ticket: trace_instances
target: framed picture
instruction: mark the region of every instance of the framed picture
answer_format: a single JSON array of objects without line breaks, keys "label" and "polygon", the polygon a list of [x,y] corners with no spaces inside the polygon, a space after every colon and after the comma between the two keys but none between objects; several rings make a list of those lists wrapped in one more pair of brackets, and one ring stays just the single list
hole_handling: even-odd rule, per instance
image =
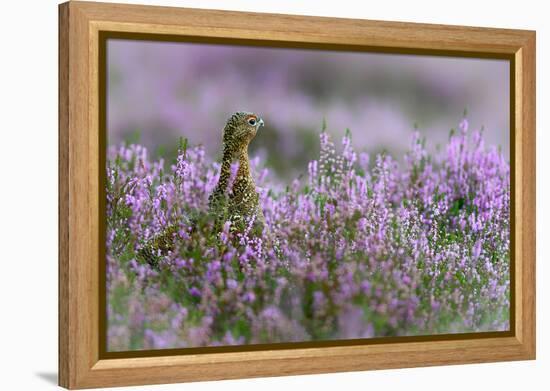
[{"label": "framed picture", "polygon": [[59,193],[59,383],[66,388],[83,388],[531,359],[535,359],[535,32],[528,31],[95,3],[72,1],[59,6]]}]

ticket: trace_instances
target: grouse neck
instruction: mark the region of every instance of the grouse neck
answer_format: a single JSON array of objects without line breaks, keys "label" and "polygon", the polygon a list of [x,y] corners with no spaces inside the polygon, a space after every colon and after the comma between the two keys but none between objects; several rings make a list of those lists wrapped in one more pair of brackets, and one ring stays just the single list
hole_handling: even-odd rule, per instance
[{"label": "grouse neck", "polygon": [[248,148],[243,148],[238,155],[239,168],[238,170],[237,177],[242,177],[247,176],[249,175],[250,165],[248,153]]},{"label": "grouse neck", "polygon": [[218,191],[224,192],[228,185],[229,179],[231,175],[231,165],[234,161],[239,163],[238,171],[234,182],[239,182],[239,180],[251,177],[250,176],[250,164],[248,154],[248,148],[245,147],[239,150],[239,152],[235,153],[232,151],[224,151],[221,168],[221,174],[219,180],[218,187],[217,185]]}]

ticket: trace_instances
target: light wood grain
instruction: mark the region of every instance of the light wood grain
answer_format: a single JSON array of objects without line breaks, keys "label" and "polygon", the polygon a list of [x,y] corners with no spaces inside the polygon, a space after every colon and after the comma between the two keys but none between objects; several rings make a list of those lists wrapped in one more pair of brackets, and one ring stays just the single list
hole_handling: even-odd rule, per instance
[{"label": "light wood grain", "polygon": [[59,190],[59,215],[58,219],[59,231],[59,278],[59,337],[59,384],[72,384],[68,377],[71,370],[69,363],[69,358],[71,354],[69,350],[69,304],[68,300],[69,294],[69,277],[68,273],[69,267],[69,190],[69,159],[68,154],[69,148],[69,90],[69,77],[68,72],[69,68],[68,31],[69,23],[68,12],[70,7],[59,7],[59,14],[59,122]]},{"label": "light wood grain", "polygon": [[[535,358],[535,32],[528,31],[312,17],[79,2],[60,4],[59,90],[59,381],[62,386],[72,388],[131,385],[313,373],[529,359]],[[416,342],[340,347],[298,349],[122,359],[99,359],[99,277],[99,225],[99,155],[99,142],[98,49],[99,31],[117,31],[162,34],[181,37],[203,37],[253,40],[275,45],[292,44],[327,44],[362,50],[432,53],[513,58],[515,66],[512,93],[515,99],[514,126],[515,159],[514,220],[515,313],[516,317],[515,337],[429,342]]]},{"label": "light wood grain", "polygon": [[521,139],[521,160],[516,159],[516,164],[522,170],[521,182],[517,181],[515,191],[522,191],[521,200],[516,202],[516,207],[521,202],[521,214],[515,220],[523,225],[516,230],[516,242],[521,244],[521,253],[516,255],[516,265],[522,268],[521,276],[516,276],[517,292],[522,301],[515,304],[517,308],[521,309],[521,317],[517,323],[522,329],[515,332],[531,358],[535,358],[536,344],[535,296],[536,288],[536,261],[536,140],[535,135],[536,101],[536,51],[535,34],[531,33],[529,38],[516,55],[516,63],[521,61],[521,74],[516,76],[522,81],[517,88],[517,99],[520,103],[521,112],[517,114],[516,139]]}]

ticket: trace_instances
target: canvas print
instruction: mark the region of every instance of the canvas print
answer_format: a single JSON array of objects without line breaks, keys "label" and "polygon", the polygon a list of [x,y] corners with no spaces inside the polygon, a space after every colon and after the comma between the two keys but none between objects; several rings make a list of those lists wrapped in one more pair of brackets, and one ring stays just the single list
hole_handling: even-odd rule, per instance
[{"label": "canvas print", "polygon": [[108,39],[106,57],[106,270],[106,344],[108,352],[300,342],[333,341],[507,331],[510,327],[510,63],[506,60],[201,43]]}]

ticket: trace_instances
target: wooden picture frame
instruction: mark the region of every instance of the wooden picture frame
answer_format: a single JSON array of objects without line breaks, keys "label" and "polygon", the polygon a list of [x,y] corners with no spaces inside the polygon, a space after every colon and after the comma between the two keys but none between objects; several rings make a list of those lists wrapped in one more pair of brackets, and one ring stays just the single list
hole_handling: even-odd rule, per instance
[{"label": "wooden picture frame", "polygon": [[[70,389],[271,376],[533,359],[535,352],[535,33],[531,31],[266,14],[69,1],[59,6],[59,384]],[[505,58],[511,61],[511,107],[512,219],[511,332],[468,338],[456,337],[401,339],[371,343],[220,352],[179,355],[159,355],[105,358],[100,347],[104,334],[101,330],[100,300],[104,298],[100,285],[102,247],[100,186],[104,164],[104,140],[99,136],[102,116],[101,89],[99,64],[105,47],[100,44],[104,32],[161,35],[167,40],[184,39],[242,42],[261,45],[337,48],[351,50],[421,54],[444,54],[469,57]]]}]

